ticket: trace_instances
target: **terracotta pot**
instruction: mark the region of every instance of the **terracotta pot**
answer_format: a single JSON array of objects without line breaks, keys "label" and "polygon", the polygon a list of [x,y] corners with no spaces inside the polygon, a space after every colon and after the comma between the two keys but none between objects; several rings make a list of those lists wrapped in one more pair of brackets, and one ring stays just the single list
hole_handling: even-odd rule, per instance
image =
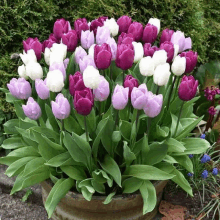
[{"label": "terracotta pot", "polygon": [[[114,196],[110,204],[105,205],[102,203],[106,198],[103,196],[93,196],[91,201],[86,201],[81,194],[72,192],[68,192],[67,194],[60,202],[57,206],[52,216],[52,220],[138,220],[150,220],[157,214],[159,202],[161,201],[163,190],[168,181],[159,181],[154,184],[156,189],[157,195],[157,205],[153,211],[143,216],[143,200],[140,193],[134,194],[126,194]],[[42,193],[44,204],[49,193],[52,188],[51,185],[44,181],[41,183],[42,189]]]}]

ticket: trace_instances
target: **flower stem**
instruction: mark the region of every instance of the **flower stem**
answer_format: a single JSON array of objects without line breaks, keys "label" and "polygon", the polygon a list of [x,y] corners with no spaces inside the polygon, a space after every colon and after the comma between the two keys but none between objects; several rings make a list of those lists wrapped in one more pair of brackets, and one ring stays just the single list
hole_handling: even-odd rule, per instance
[{"label": "flower stem", "polygon": [[119,114],[119,110],[116,110],[115,124],[115,128],[114,131],[116,129],[118,122]]},{"label": "flower stem", "polygon": [[180,77],[178,77],[175,90],[173,98],[171,102],[173,102],[176,96],[177,90],[178,90],[178,86],[180,81]]},{"label": "flower stem", "polygon": [[177,121],[177,125],[174,133],[174,138],[176,135],[179,124],[181,116],[182,110],[184,105],[184,101],[183,101],[180,108],[178,119]]},{"label": "flower stem", "polygon": [[174,77],[174,81],[173,81],[169,95],[168,99],[167,108],[167,112],[169,110],[170,102],[173,90],[175,83],[175,82],[177,78],[176,74]]},{"label": "flower stem", "polygon": [[125,69],[123,72],[123,76],[122,87],[124,85],[125,73]]},{"label": "flower stem", "polygon": [[151,118],[149,116],[147,119],[147,134],[149,137],[149,131],[151,123]]},{"label": "flower stem", "polygon": [[138,133],[139,122],[140,110],[137,110],[136,123],[136,133]]},{"label": "flower stem", "polygon": [[158,84],[157,87],[156,95],[160,94],[159,93],[160,86]]},{"label": "flower stem", "polygon": [[61,131],[65,130],[64,129],[64,121],[65,120],[61,119]]},{"label": "flower stem", "polygon": [[84,122],[86,134],[86,138],[88,143],[89,143],[89,139],[87,125],[86,120],[86,116],[84,116]]}]

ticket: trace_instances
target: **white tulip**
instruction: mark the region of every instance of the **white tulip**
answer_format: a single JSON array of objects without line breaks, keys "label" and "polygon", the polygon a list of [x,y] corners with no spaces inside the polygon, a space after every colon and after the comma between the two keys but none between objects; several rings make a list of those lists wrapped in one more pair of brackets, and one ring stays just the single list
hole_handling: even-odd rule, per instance
[{"label": "white tulip", "polygon": [[119,26],[115,20],[116,19],[112,18],[110,19],[106,19],[108,20],[104,21],[104,26],[108,27],[110,31],[110,32],[113,37],[118,35],[119,27]]},{"label": "white tulip", "polygon": [[135,63],[142,59],[144,54],[144,51],[142,43],[134,42],[134,41],[132,42],[134,49],[134,63]]},{"label": "white tulip", "polygon": [[59,52],[61,56],[62,54],[63,60],[66,58],[67,52],[67,45],[60,43],[61,44],[54,43],[52,47],[51,46],[51,50],[52,54],[54,51],[57,55]]},{"label": "white tulip", "polygon": [[156,67],[153,77],[154,83],[159,86],[161,86],[166,85],[169,79],[171,73],[170,70],[170,65],[167,63],[160,65]]},{"label": "white tulip", "polygon": [[173,61],[178,54],[179,50],[179,45],[175,44],[174,45],[174,54]]},{"label": "white tulip", "polygon": [[159,65],[164,64],[166,63],[167,57],[167,52],[164,50],[157,50],[159,51],[155,51],[154,55],[153,53],[153,58],[155,66],[155,68]]},{"label": "white tulip", "polygon": [[100,76],[99,71],[92,66],[86,66],[88,67],[84,70],[83,75],[83,79],[84,83],[87,88],[94,89],[98,88],[100,81]]},{"label": "white tulip", "polygon": [[27,79],[28,77],[26,73],[26,69],[24,64],[18,67],[18,73],[21,78],[23,78]]},{"label": "white tulip", "polygon": [[160,20],[156,18],[150,18],[148,22],[149,23],[152,25],[156,26],[158,31],[157,30],[157,35],[160,31]]},{"label": "white tulip", "polygon": [[50,65],[50,53],[51,53],[50,49],[46,47],[45,49],[44,56],[45,61],[47,65]]},{"label": "white tulip", "polygon": [[30,62],[37,62],[37,59],[35,53],[33,49],[31,49],[27,51],[27,52],[26,54],[24,50],[22,55],[21,53],[19,54],[24,64],[26,65]]},{"label": "white tulip", "polygon": [[63,57],[62,53],[59,53],[56,51],[52,52],[50,52],[50,66],[55,63],[58,63],[63,62]]},{"label": "white tulip", "polygon": [[63,89],[64,85],[64,78],[62,72],[59,70],[52,70],[54,71],[49,71],[47,75],[46,85],[49,89],[50,91],[55,92],[59,92]]},{"label": "white tulip", "polygon": [[91,45],[90,49],[89,47],[88,55],[92,56],[93,60],[94,58],[94,48],[96,44],[92,44],[94,45]]},{"label": "white tulip", "polygon": [[39,79],[43,78],[43,70],[40,64],[36,62],[31,62],[27,64],[26,67],[26,75],[30,77],[33,80]]},{"label": "white tulip", "polygon": [[154,72],[155,67],[153,58],[149,56],[142,58],[139,64],[140,73],[144,76],[151,76],[155,73]]},{"label": "white tulip", "polygon": [[179,76],[180,76],[185,72],[186,66],[186,58],[184,57],[177,56],[174,60],[172,64],[171,69],[174,75]]}]

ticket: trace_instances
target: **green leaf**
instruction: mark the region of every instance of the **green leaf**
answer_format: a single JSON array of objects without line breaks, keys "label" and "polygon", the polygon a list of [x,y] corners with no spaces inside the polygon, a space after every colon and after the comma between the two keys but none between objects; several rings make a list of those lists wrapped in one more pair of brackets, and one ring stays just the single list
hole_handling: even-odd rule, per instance
[{"label": "green leaf", "polygon": [[178,163],[172,156],[168,155],[167,154],[163,160],[164,161],[168,163],[174,164],[172,163]]},{"label": "green leaf", "polygon": [[132,126],[131,123],[130,123],[126,121],[123,121],[122,119],[120,126],[120,130],[123,137],[128,141],[130,140]]},{"label": "green leaf", "polygon": [[93,193],[90,192],[86,187],[82,187],[81,191],[83,196],[87,201],[91,201]]},{"label": "green leaf", "polygon": [[5,139],[2,145],[2,148],[7,149],[16,149],[24,146],[24,145],[20,137],[13,137],[11,138]]},{"label": "green leaf", "polygon": [[112,140],[113,142],[118,143],[121,139],[121,132],[119,131],[114,131],[112,135]]},{"label": "green leaf", "polygon": [[8,166],[9,166],[14,162],[20,159],[20,157],[8,156],[4,157],[0,157],[0,164],[4,164]]},{"label": "green leaf", "polygon": [[82,180],[86,179],[86,175],[83,169],[79,167],[67,166],[62,166],[60,167],[63,172],[71,178],[75,180]]},{"label": "green leaf", "polygon": [[92,172],[92,174],[93,180],[94,178],[97,182],[104,183],[107,181],[107,182],[110,188],[113,184],[113,180],[110,178],[109,177],[106,172],[100,169],[98,169]]},{"label": "green leaf", "polygon": [[122,185],[123,191],[123,193],[128,193],[128,194],[136,192],[140,188],[144,181],[134,177],[130,177],[132,178],[129,178],[123,181]]},{"label": "green leaf", "polygon": [[132,161],[136,159],[136,156],[135,155],[128,146],[126,141],[124,141],[123,150],[124,150],[123,152],[123,156],[127,167],[128,166],[132,163]]},{"label": "green leaf", "polygon": [[133,151],[136,156],[141,152],[139,151],[142,151],[143,159],[145,156],[145,154],[146,156],[149,150],[149,147],[146,134],[144,134],[144,137],[135,143]]},{"label": "green leaf", "polygon": [[91,183],[95,191],[96,191],[101,194],[105,194],[105,188],[104,184],[99,182],[95,180],[91,180]]},{"label": "green leaf", "polygon": [[[172,122],[170,129],[171,137],[173,137],[177,126],[178,117],[175,115],[171,114]],[[182,132],[183,130],[181,123],[179,122],[178,128],[176,134],[176,136]]]},{"label": "green leaf", "polygon": [[144,80],[146,77],[144,76],[140,73],[139,64],[141,62],[138,62],[135,66],[133,70],[133,74],[134,73],[136,77],[134,78],[137,78],[139,82],[139,84],[142,84]]},{"label": "green leaf", "polygon": [[55,132],[59,132],[59,130],[60,132],[59,127],[56,120],[50,107],[46,104],[45,105],[45,110],[50,123],[53,128],[53,129]]},{"label": "green leaf", "polygon": [[156,125],[156,132],[157,136],[162,137],[167,137],[169,134],[169,128],[165,126],[161,127],[158,125]]},{"label": "green leaf", "polygon": [[24,111],[23,110],[21,106],[21,105],[16,102],[15,101],[14,105],[17,117],[20,118],[24,119],[25,117]]},{"label": "green leaf", "polygon": [[113,192],[108,195],[103,203],[104,204],[109,204],[112,200],[113,196],[117,193],[115,192]]},{"label": "green leaf", "polygon": [[54,142],[49,139],[43,134],[41,134],[42,137],[50,147],[55,149],[56,150],[64,151],[65,150],[64,147],[63,147],[59,144],[54,143]]},{"label": "green leaf", "polygon": [[6,93],[6,102],[13,103],[17,101],[21,101],[20,100],[16,98],[10,93]]},{"label": "green leaf", "polygon": [[22,198],[21,201],[23,202],[27,201],[28,197],[34,192],[30,189],[28,189],[25,194]]},{"label": "green leaf", "polygon": [[69,117],[63,120],[64,122],[64,127],[67,131],[71,133],[73,132],[79,135],[80,135],[84,132],[83,131],[81,127],[75,119],[70,115]]},{"label": "green leaf", "polygon": [[26,129],[24,130],[31,128],[31,127],[35,127],[38,126],[37,122],[34,120],[28,119],[30,118],[25,118],[24,120],[20,118],[19,121],[19,128]]},{"label": "green leaf", "polygon": [[193,171],[193,165],[191,159],[187,156],[189,155],[183,155],[181,156],[173,156],[174,159],[182,166],[191,173],[195,173]]},{"label": "green leaf", "polygon": [[89,130],[90,133],[94,132],[96,128],[96,117],[94,108],[92,108],[92,110],[89,115],[86,116],[86,119]]},{"label": "green leaf", "polygon": [[172,138],[168,138],[170,139],[167,139],[165,143],[168,145],[168,152],[184,152],[186,149],[182,143]]},{"label": "green leaf", "polygon": [[5,123],[4,123],[3,127],[4,125],[4,129],[5,133],[10,134],[18,134],[18,132],[15,127],[19,127],[19,119],[12,119],[10,120]]}]

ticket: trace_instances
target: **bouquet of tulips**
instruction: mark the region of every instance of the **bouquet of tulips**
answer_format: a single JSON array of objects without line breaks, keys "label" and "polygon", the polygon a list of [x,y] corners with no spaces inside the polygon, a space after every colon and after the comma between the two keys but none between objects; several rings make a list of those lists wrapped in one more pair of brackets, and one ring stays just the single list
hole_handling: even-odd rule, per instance
[{"label": "bouquet of tulips", "polygon": [[[192,46],[191,38],[185,38],[183,32],[166,29],[160,34],[160,20],[152,17],[145,26],[127,16],[122,16],[116,22],[114,18],[100,17],[90,22],[83,18],[77,19],[74,23],[74,30],[69,22],[64,19],[59,19],[55,22],[52,35],[42,43],[36,38],[29,38],[23,42],[24,52],[20,56],[24,64],[18,67],[19,79],[13,78],[7,86],[9,90],[2,89],[6,94],[6,100],[14,104],[18,118],[7,121],[4,125],[5,133],[9,134],[10,138],[4,141],[2,147],[12,151],[5,157],[0,158],[0,162],[9,166],[5,173],[10,177],[17,176],[11,194],[30,186],[48,179],[52,180],[54,185],[45,204],[46,209],[50,218],[59,201],[70,190],[77,191],[83,195],[86,200],[90,201],[93,195],[100,194],[107,197],[104,203],[108,204],[115,195],[125,193],[132,193],[139,190],[144,199],[143,214],[151,212],[156,204],[156,192],[153,183],[157,180],[166,180],[171,179],[192,196],[192,191],[188,182],[177,168],[181,166],[193,174],[193,166],[188,154],[200,154],[206,151],[210,146],[208,142],[190,133],[202,119],[193,114],[193,104],[197,99],[196,94],[198,87],[198,82],[191,74],[197,62],[197,53],[189,50]],[[156,41],[158,35],[160,35],[160,41]]]}]

